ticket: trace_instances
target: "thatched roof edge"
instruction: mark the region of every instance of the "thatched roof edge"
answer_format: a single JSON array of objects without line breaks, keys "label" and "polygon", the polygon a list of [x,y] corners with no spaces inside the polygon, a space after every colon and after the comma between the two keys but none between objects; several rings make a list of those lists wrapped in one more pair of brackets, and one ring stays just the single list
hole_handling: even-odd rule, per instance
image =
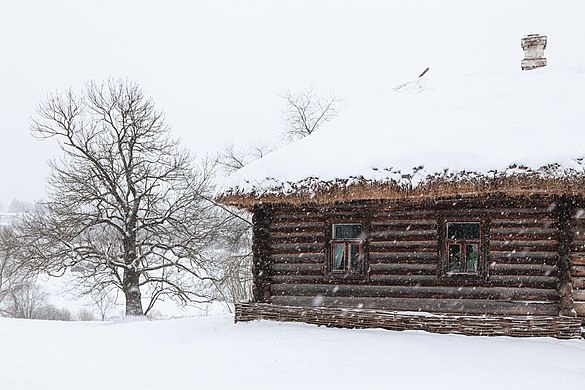
[{"label": "thatched roof edge", "polygon": [[473,197],[491,195],[500,195],[518,197],[538,195],[585,195],[585,173],[573,170],[560,172],[554,170],[546,171],[542,168],[537,171],[527,171],[499,174],[493,172],[489,174],[467,173],[435,175],[427,178],[415,185],[408,181],[389,181],[385,182],[366,180],[362,178],[354,178],[324,182],[309,178],[302,182],[291,183],[268,190],[246,192],[232,189],[217,197],[218,202],[235,207],[249,209],[258,204],[270,204],[319,205],[343,202],[391,200],[426,201],[442,198],[457,197]]}]

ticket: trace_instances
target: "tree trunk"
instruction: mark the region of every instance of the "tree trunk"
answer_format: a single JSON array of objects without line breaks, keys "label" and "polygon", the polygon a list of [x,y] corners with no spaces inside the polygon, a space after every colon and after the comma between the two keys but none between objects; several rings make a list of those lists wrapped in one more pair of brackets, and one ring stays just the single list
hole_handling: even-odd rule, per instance
[{"label": "tree trunk", "polygon": [[125,295],[126,311],[126,316],[143,316],[144,314],[141,299],[141,294],[139,286],[139,273],[131,270],[126,270],[124,274],[123,287],[123,291]]}]

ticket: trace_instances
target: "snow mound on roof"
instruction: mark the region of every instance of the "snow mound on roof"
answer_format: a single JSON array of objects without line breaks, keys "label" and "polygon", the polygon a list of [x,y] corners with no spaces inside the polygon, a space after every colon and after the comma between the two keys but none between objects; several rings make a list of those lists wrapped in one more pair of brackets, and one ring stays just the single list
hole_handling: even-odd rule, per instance
[{"label": "snow mound on roof", "polygon": [[436,78],[431,75],[399,85],[390,93],[369,105],[349,113],[331,122],[316,133],[265,157],[236,172],[227,179],[222,188],[222,192],[263,194],[276,189],[282,192],[286,183],[323,182],[352,178],[378,182],[391,181],[406,174],[415,174],[410,183],[416,186],[426,178],[446,171],[452,174],[469,171],[485,174],[491,171],[504,171],[511,166],[523,166],[534,170],[552,164],[558,164],[557,170],[582,170],[581,160],[585,155],[585,68],[555,68],[551,66],[532,71],[479,73],[449,78]]}]

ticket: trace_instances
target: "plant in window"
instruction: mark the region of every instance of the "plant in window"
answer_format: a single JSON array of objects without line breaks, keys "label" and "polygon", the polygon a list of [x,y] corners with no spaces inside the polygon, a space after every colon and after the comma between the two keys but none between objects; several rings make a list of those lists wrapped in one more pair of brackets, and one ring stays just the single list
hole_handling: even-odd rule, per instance
[{"label": "plant in window", "polygon": [[446,269],[448,273],[453,273],[476,274],[479,272],[480,254],[481,227],[479,222],[448,222],[446,228],[446,252],[447,260]]},{"label": "plant in window", "polygon": [[333,224],[332,229],[330,259],[330,265],[329,269],[333,272],[360,272],[363,255],[363,244],[362,225],[358,223],[348,223],[344,224]]}]

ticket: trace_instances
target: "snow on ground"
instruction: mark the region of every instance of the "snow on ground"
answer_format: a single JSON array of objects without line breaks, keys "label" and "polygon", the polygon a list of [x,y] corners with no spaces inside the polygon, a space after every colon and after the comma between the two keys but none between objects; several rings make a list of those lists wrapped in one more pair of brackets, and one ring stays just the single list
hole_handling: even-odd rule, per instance
[{"label": "snow on ground", "polygon": [[364,330],[332,329],[302,324],[289,324],[264,321],[234,324],[230,315],[170,320],[108,323],[96,322],[49,322],[0,318],[0,390],[17,389],[191,389],[362,389],[377,388],[490,389],[497,388],[520,389],[580,388],[585,385],[585,342],[581,340],[562,341],[548,338],[528,339],[473,337],[454,335],[438,335],[417,331],[396,332],[374,329]]}]

